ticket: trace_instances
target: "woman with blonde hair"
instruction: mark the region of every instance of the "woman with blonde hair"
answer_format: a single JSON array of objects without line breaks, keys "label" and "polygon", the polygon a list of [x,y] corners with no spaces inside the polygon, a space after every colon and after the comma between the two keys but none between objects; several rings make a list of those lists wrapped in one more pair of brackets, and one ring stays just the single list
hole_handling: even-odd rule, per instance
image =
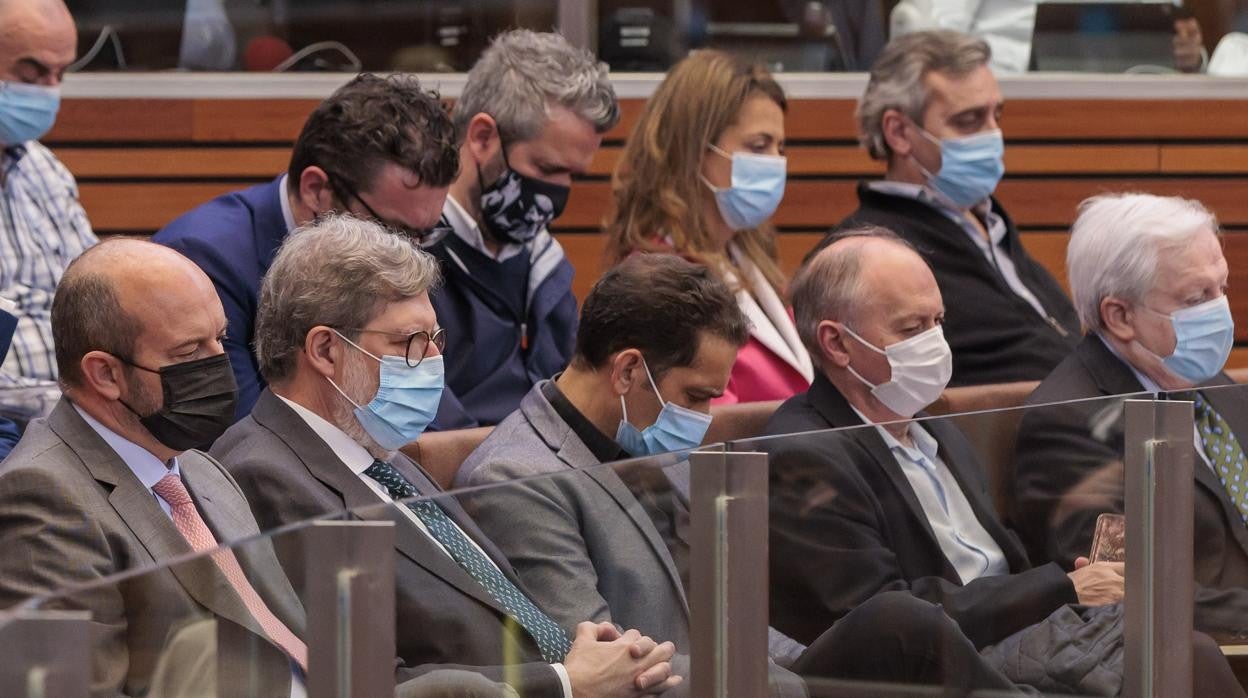
[{"label": "woman with blonde hair", "polygon": [[768,222],[783,196],[785,182],[784,117],[788,105],[782,89],[764,68],[748,65],[721,51],[702,49],[675,65],[646,105],[628,141],[613,178],[614,207],[606,223],[609,262],[614,263],[636,252],[671,252],[708,266],[728,282],[751,325],[751,341],[740,351],[724,396],[716,402],[747,402],[787,398],[807,388],[813,376],[812,363],[799,338],[785,300],[787,282],[776,261],[775,230]]}]

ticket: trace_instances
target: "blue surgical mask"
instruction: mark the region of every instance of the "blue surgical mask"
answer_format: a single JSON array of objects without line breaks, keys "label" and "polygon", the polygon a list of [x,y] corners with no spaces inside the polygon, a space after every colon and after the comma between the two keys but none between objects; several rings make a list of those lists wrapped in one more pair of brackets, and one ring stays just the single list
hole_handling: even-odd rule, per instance
[{"label": "blue surgical mask", "polygon": [[710,149],[717,154],[731,160],[731,186],[722,188],[715,187],[703,177],[703,181],[714,194],[719,212],[729,227],[734,231],[756,229],[773,215],[784,195],[787,169],[787,161],[784,157],[741,152],[728,153],[711,144]]},{"label": "blue surgical mask", "polygon": [[13,82],[0,82],[0,145],[12,146],[39,139],[52,127],[58,113],[60,101],[60,93],[59,88]]},{"label": "blue surgical mask", "polygon": [[1234,323],[1227,297],[1223,296],[1191,307],[1183,308],[1167,315],[1148,308],[1150,312],[1170,319],[1176,338],[1176,346],[1172,353],[1162,359],[1164,366],[1176,375],[1193,384],[1198,384],[1211,378],[1221,371],[1229,356],[1234,340]]},{"label": "blue surgical mask", "polygon": [[939,171],[933,175],[915,160],[915,164],[927,178],[929,186],[961,209],[969,208],[987,199],[996,189],[1005,171],[1003,158],[1004,150],[1003,136],[1000,128],[962,137],[937,139],[919,126],[920,132],[927,138],[941,147],[941,165]]},{"label": "blue surgical mask", "polygon": [[663,400],[643,358],[643,368],[658,400],[663,406],[655,423],[640,431],[628,421],[627,408],[622,395],[620,397],[623,410],[623,417],[617,430],[616,440],[624,450],[635,457],[661,454],[695,448],[701,444],[711,423],[711,416]]},{"label": "blue surgical mask", "polygon": [[338,333],[343,340],[380,363],[379,387],[375,397],[366,405],[360,406],[330,379],[331,384],[355,407],[354,414],[364,429],[377,444],[386,450],[396,450],[416,440],[425,430],[436,415],[445,383],[443,356],[426,357],[415,367],[408,366],[405,358],[400,356],[377,357]]}]

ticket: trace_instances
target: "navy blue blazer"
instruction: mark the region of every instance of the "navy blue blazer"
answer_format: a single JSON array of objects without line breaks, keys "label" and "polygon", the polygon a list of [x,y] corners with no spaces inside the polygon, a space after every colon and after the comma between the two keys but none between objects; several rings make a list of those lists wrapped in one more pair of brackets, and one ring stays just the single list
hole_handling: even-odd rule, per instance
[{"label": "navy blue blazer", "polygon": [[[175,249],[195,262],[211,279],[223,305],[228,322],[227,338],[225,342],[239,390],[235,422],[249,414],[266,383],[261,376],[253,349],[259,287],[288,231],[281,207],[281,175],[270,182],[220,196],[178,217],[153,237],[154,241]],[[447,395],[440,404],[437,422],[443,429],[472,425],[452,395]]]},{"label": "navy blue blazer", "polygon": [[280,176],[270,182],[220,196],[178,217],[155,235],[153,241],[169,246],[194,261],[211,279],[221,300],[228,322],[227,337],[225,344],[239,388],[239,398],[235,421],[249,414],[265,383],[259,372],[258,363],[252,350],[259,286],[288,230],[281,210]]}]

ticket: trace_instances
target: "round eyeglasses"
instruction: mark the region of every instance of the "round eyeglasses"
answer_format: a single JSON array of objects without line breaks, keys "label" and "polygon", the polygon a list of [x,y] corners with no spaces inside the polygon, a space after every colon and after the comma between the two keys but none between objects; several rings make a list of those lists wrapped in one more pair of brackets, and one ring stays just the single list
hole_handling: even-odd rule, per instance
[{"label": "round eyeglasses", "polygon": [[444,328],[439,328],[431,333],[423,329],[409,334],[389,331],[354,328],[340,328],[340,332],[351,332],[381,334],[396,337],[406,337],[405,359],[408,366],[414,368],[419,365],[428,354],[430,345],[435,346],[440,354],[445,350],[446,342],[446,332]]}]

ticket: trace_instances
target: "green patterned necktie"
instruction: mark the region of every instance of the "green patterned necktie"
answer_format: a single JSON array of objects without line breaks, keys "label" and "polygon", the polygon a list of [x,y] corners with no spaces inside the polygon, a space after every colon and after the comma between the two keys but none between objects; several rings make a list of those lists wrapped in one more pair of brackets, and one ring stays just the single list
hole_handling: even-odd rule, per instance
[{"label": "green patterned necktie", "polygon": [[[446,549],[452,558],[481,585],[496,602],[535,639],[545,661],[552,663],[562,663],[572,644],[564,630],[541,610],[478,549],[437,503],[423,499],[405,503],[426,526],[431,536]],[[382,485],[394,500],[410,499],[420,494],[410,482],[390,464],[376,459],[363,473]]]},{"label": "green patterned necktie", "polygon": [[1197,394],[1195,398],[1195,422],[1204,452],[1231,499],[1239,511],[1241,518],[1248,523],[1248,467],[1243,450],[1227,422],[1206,402],[1202,395]]}]

